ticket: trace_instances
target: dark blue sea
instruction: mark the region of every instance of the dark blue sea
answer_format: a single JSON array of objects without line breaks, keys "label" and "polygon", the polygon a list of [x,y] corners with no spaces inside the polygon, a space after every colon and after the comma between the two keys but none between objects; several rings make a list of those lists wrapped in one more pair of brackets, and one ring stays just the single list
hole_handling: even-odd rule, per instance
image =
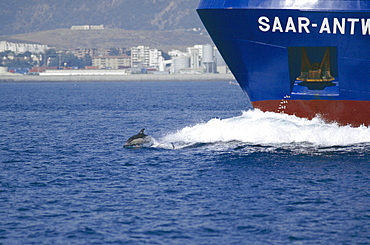
[{"label": "dark blue sea", "polygon": [[[32,83],[0,83],[0,244],[370,244],[370,127],[354,128],[323,123],[319,118],[308,120],[282,114],[264,113],[258,110],[252,111],[246,97],[239,87],[225,82],[218,82]],[[122,148],[129,137],[143,129],[153,140],[142,147]]]}]

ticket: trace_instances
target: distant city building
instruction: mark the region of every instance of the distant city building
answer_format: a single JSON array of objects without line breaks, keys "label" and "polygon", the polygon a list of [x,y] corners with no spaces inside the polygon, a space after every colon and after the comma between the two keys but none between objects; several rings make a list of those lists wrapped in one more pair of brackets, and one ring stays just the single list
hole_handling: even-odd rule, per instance
[{"label": "distant city building", "polygon": [[92,59],[92,65],[97,67],[100,69],[118,69],[129,68],[131,64],[131,59],[129,56],[125,55],[122,55],[118,56],[93,56]]},{"label": "distant city building", "polygon": [[209,44],[207,44],[203,46],[202,55],[202,62],[205,68],[206,73],[216,73],[217,71],[217,64],[216,59],[214,54],[214,50],[212,46]]},{"label": "distant city building", "polygon": [[149,52],[150,48],[148,47],[142,46],[138,46],[136,47],[132,47],[131,50],[131,66],[132,68],[143,67],[149,67]]},{"label": "distant city building", "polygon": [[163,55],[162,57],[162,52],[157,49],[150,49],[149,52],[149,67],[155,68],[159,68],[164,60]]},{"label": "distant city building", "polygon": [[5,41],[0,41],[0,52],[9,51],[11,51],[17,54],[28,52],[35,53],[43,53],[50,48],[46,45],[37,44],[23,43],[16,43]]},{"label": "distant city building", "polygon": [[203,55],[203,46],[205,45],[194,45],[193,47],[189,47],[187,48],[187,52],[190,56],[192,54],[190,53],[194,50],[198,50],[199,55],[199,59],[201,60]]},{"label": "distant city building", "polygon": [[69,29],[74,30],[101,30],[105,29],[104,26],[105,25],[74,25]]},{"label": "distant city building", "polygon": [[[41,54],[46,52],[50,48],[46,45],[21,43],[15,43],[4,41],[0,41],[0,52],[7,51],[12,51],[2,58],[0,64],[9,63],[16,59],[31,62],[36,65],[41,65],[45,63],[48,67],[53,60],[59,59],[59,66],[61,66],[62,58],[62,53],[72,53],[79,58],[83,58],[87,55],[92,56],[92,64],[85,69],[118,69],[131,68],[131,73],[147,73],[166,74],[170,73],[185,74],[220,73],[230,73],[228,68],[217,49],[210,44],[202,45],[196,45],[187,48],[185,52],[178,50],[172,50],[167,53],[172,59],[165,60],[160,50],[144,46],[136,46],[130,48],[131,56],[125,55],[129,53],[128,49],[115,47],[109,48],[78,48],[65,51],[57,51],[59,57],[55,58],[49,57],[43,63],[44,56]],[[85,26],[74,26],[74,29],[81,29],[104,28],[103,26],[93,26],[87,25]],[[17,55],[28,51],[31,52],[32,56],[21,57]]]},{"label": "distant city building", "polygon": [[109,56],[110,50],[110,48],[99,48],[97,52],[97,55],[102,56]]},{"label": "distant city building", "polygon": [[195,48],[188,48],[188,50],[190,58],[190,68],[192,68],[196,69],[200,68],[200,63],[201,57],[199,53],[200,53],[199,49]]},{"label": "distant city building", "polygon": [[75,56],[79,58],[84,58],[86,54],[87,55],[92,56],[90,57],[97,56],[98,54],[98,49],[94,48],[78,48],[74,50],[74,52]]},{"label": "distant city building", "polygon": [[172,57],[177,57],[188,56],[188,53],[177,50],[172,50],[167,53]]},{"label": "distant city building", "polygon": [[187,56],[177,56],[172,58],[172,64],[170,72],[173,73],[181,73],[181,70],[188,69],[190,68],[190,58],[187,54]]},{"label": "distant city building", "polygon": [[205,45],[196,45],[187,48],[187,52],[183,52],[178,50],[172,50],[168,53],[172,58],[171,73],[190,74],[213,73],[217,73],[217,57],[221,57],[218,52],[216,48],[214,48],[209,43]]},{"label": "distant city building", "polygon": [[149,47],[143,46],[137,46],[131,48],[131,67],[133,68],[137,68],[141,67],[146,68],[155,68],[159,69],[164,67],[162,63],[163,63],[164,59],[162,55],[162,52],[157,49],[150,49]]}]

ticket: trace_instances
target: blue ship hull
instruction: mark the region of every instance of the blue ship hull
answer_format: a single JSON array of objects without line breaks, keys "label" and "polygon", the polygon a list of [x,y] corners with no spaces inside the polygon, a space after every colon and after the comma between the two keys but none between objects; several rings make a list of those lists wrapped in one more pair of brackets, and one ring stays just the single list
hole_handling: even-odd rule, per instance
[{"label": "blue ship hull", "polygon": [[197,11],[215,44],[242,88],[246,93],[255,107],[265,111],[272,111],[297,115],[303,117],[312,118],[318,115],[329,122],[335,121],[340,124],[350,124],[354,126],[365,125],[370,125],[370,2],[355,0],[320,0],[314,1],[236,0],[201,0]]}]

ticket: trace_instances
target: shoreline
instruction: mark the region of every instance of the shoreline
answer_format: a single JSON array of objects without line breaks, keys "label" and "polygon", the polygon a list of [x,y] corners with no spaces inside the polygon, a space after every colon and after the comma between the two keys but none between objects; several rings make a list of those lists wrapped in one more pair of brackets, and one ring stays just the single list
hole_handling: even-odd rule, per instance
[{"label": "shoreline", "polygon": [[37,82],[148,82],[165,81],[169,82],[184,81],[235,81],[234,75],[230,74],[199,74],[195,75],[191,74],[146,74],[124,75],[52,75],[48,76],[44,75],[43,76],[35,75],[26,75],[4,74],[0,74],[0,83],[13,83],[30,82],[28,83]]}]

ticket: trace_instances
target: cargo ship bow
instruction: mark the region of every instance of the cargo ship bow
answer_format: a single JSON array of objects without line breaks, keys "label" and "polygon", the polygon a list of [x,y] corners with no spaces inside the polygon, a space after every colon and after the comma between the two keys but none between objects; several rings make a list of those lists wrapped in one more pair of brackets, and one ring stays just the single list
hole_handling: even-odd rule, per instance
[{"label": "cargo ship bow", "polygon": [[319,116],[327,122],[335,122],[341,125],[364,126],[370,126],[370,1],[360,0],[248,0],[201,0],[197,10],[200,17],[215,44],[242,88],[248,96],[253,106],[264,111],[270,111],[289,114],[310,119]]}]

